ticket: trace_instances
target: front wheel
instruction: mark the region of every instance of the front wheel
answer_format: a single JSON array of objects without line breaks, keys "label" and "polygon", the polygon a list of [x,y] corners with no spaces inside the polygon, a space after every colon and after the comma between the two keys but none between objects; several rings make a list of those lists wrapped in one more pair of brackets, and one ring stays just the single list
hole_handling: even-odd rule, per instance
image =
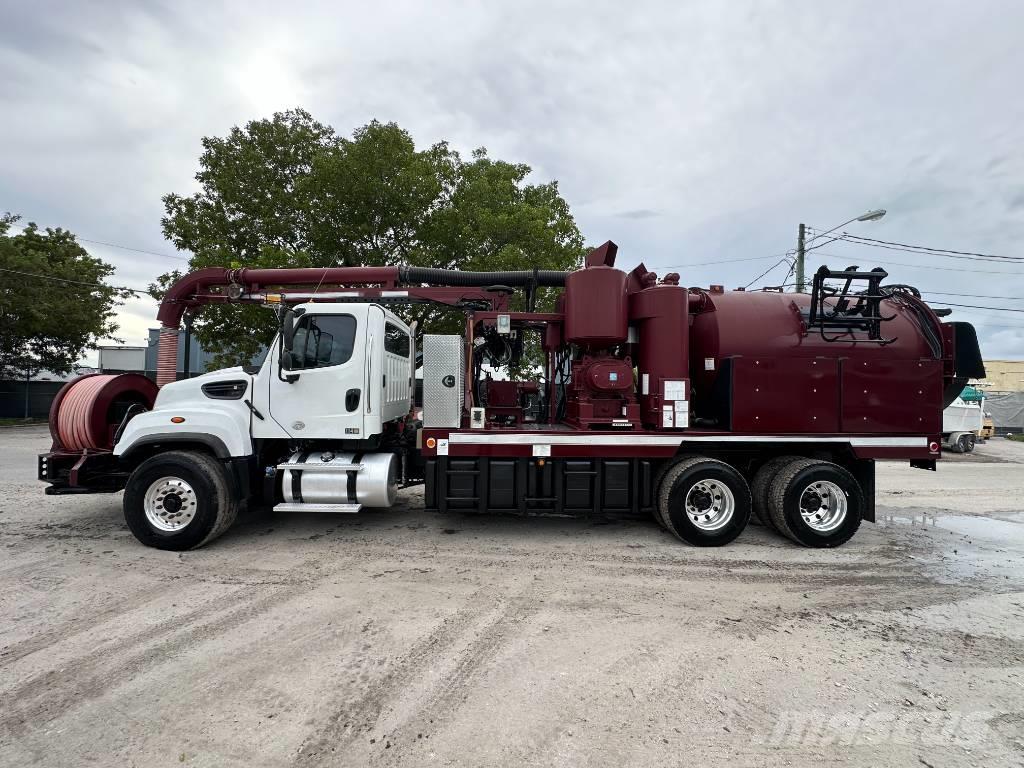
[{"label": "front wheel", "polygon": [[659,489],[658,508],[663,526],[683,541],[695,546],[721,546],[734,540],[747,525],[751,512],[751,493],[746,481],[736,469],[721,461],[705,458],[689,458],[676,463],[664,475]]},{"label": "front wheel", "polygon": [[153,456],[143,462],[132,472],[125,489],[123,506],[126,523],[137,539],[145,545],[164,550],[181,551],[199,547],[221,535],[236,518],[238,503],[230,489],[222,464],[206,454],[190,451],[171,451]]}]

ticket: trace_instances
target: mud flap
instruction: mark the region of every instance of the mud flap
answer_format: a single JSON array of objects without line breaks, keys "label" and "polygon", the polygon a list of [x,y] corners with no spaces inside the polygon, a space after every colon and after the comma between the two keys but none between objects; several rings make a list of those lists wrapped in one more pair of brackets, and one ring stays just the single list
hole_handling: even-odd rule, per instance
[{"label": "mud flap", "polygon": [[860,459],[847,466],[861,487],[866,502],[862,519],[875,523],[875,459]]}]

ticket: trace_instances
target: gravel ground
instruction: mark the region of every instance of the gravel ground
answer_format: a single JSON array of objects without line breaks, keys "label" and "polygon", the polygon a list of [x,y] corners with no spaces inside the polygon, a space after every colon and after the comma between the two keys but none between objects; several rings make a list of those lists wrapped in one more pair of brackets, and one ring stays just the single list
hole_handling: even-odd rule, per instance
[{"label": "gravel ground", "polygon": [[709,551],[686,547],[649,522],[425,515],[414,492],[396,509],[346,517],[252,514],[207,549],[181,554],[144,549],[125,530],[118,496],[46,497],[35,478],[35,453],[48,445],[45,428],[0,429],[0,730],[0,765],[8,766],[633,765],[1020,765],[1024,759],[1024,445],[995,438],[971,456],[950,456],[934,474],[891,463],[879,467],[879,519],[839,550],[811,552],[753,526],[729,547]]}]

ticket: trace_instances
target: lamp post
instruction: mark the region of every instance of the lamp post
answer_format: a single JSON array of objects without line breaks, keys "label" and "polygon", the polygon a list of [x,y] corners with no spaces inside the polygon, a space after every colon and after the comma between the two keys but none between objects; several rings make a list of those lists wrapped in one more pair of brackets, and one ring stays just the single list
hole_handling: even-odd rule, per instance
[{"label": "lamp post", "polygon": [[[805,292],[805,270],[806,240],[806,227],[805,223],[799,223],[796,256],[796,292]],[[886,215],[885,209],[874,209],[844,222],[814,236],[810,242],[833,232],[853,222],[860,222],[877,221]]]}]

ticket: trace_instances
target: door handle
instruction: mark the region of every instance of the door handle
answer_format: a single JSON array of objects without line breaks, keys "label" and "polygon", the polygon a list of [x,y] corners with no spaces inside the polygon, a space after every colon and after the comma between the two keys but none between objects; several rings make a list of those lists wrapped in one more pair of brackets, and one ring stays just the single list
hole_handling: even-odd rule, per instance
[{"label": "door handle", "polygon": [[352,412],[358,409],[360,400],[361,390],[358,388],[353,388],[346,391],[345,402],[345,407],[348,412]]}]

